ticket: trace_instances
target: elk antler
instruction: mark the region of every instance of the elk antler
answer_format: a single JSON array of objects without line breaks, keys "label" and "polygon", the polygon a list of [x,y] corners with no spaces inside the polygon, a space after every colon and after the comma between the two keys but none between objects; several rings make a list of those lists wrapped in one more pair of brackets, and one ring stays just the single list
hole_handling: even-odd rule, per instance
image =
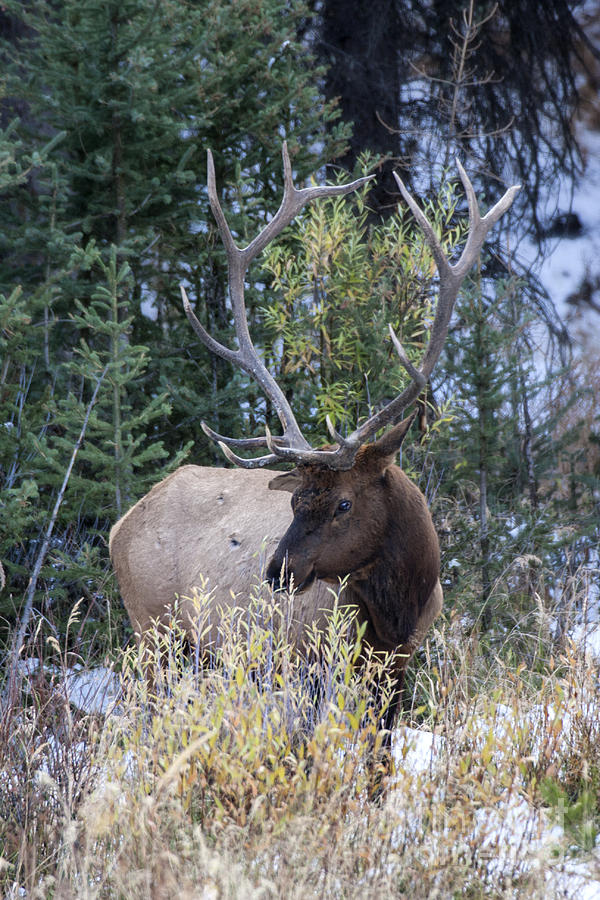
[{"label": "elk antler", "polygon": [[464,279],[476,261],[488,233],[511,205],[521,185],[513,185],[482,219],[473,187],[458,158],[456,162],[467,198],[469,217],[469,230],[466,243],[459,259],[454,265],[449,262],[430,223],[405,187],[398,175],[393,173],[401,193],[418,223],[432,252],[439,276],[439,292],[435,315],[428,344],[418,369],[409,360],[391,325],[388,326],[391,338],[401,363],[413,380],[405,390],[345,438],[335,432],[328,423],[329,432],[334,434],[338,449],[333,452],[333,468],[350,468],[358,448],[372,437],[378,430],[396,420],[402,415],[405,408],[415,401],[425,386],[444,346],[454,305]]},{"label": "elk antler", "polygon": [[[248,328],[244,297],[244,279],[250,263],[295,217],[308,202],[321,197],[344,195],[357,189],[375,176],[367,176],[343,185],[314,186],[298,190],[294,186],[291,165],[285,141],[282,148],[284,176],[284,190],[282,202],[276,214],[247,247],[241,249],[235,244],[218,199],[212,152],[207,151],[209,202],[225,247],[228,264],[228,283],[239,350],[232,350],[211,337],[201,324],[192,310],[184,286],[180,287],[185,312],[199,338],[212,352],[240,367],[257,381],[274,406],[283,428],[282,437],[272,437],[267,427],[265,437],[242,440],[231,439],[218,434],[202,422],[205,433],[220,446],[225,455],[235,464],[248,468],[267,465],[278,460],[282,450],[311,455],[316,453],[303,436],[286,397],[260,358],[252,342]],[[243,450],[266,446],[271,452],[266,456],[249,460],[236,456],[230,449],[230,445]]]},{"label": "elk antler", "polygon": [[[319,197],[342,195],[353,191],[375,176],[365,177],[344,185],[313,187],[297,190],[294,186],[287,148],[284,142],[282,151],[284,171],[284,195],[279,209],[271,221],[245,249],[239,249],[234,242],[217,197],[212,156],[208,150],[208,189],[210,204],[226,249],[229,271],[229,286],[239,350],[232,350],[212,338],[201,325],[191,308],[183,285],[181,289],[185,311],[198,337],[213,352],[237,365],[256,379],[275,407],[283,428],[282,437],[273,437],[267,427],[265,437],[238,440],[219,435],[202,422],[205,433],[220,446],[227,458],[238,466],[253,468],[281,461],[300,463],[315,463],[334,469],[348,469],[352,467],[358,449],[381,428],[397,420],[422,391],[441,353],[446,337],[453,308],[462,282],[476,260],[488,233],[510,206],[520,185],[512,186],[485,216],[481,217],[473,187],[461,164],[457,164],[467,198],[469,214],[469,230],[466,243],[459,260],[453,264],[449,262],[430,223],[396,174],[396,179],[401,193],[417,221],[432,252],[439,276],[439,296],[428,344],[418,369],[412,364],[390,325],[390,335],[399,359],[411,378],[411,382],[402,392],[347,437],[340,436],[327,416],[327,428],[337,447],[332,450],[314,450],[303,436],[285,396],[258,355],[249,335],[244,300],[244,278],[250,263],[297,214],[306,203]],[[270,454],[252,459],[238,457],[232,448],[247,450],[267,447]]]}]

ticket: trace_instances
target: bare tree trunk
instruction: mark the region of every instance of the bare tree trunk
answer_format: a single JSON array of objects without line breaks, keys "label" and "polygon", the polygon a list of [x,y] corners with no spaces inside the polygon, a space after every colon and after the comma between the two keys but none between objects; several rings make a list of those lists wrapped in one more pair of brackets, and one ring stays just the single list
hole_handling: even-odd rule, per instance
[{"label": "bare tree trunk", "polygon": [[477,393],[478,425],[478,460],[480,493],[479,502],[479,537],[481,556],[482,607],[481,622],[485,631],[489,625],[489,613],[487,609],[487,603],[491,589],[489,557],[488,494],[488,475],[490,447],[488,438],[489,402],[485,395],[486,389],[490,386],[485,383],[486,363],[486,349],[481,331],[484,312],[481,307],[482,303],[481,293],[477,297],[478,314],[475,326],[475,345],[478,366]]},{"label": "bare tree trunk", "polygon": [[348,152],[339,161],[348,171],[352,171],[359,155],[368,149],[381,158],[378,179],[370,194],[369,202],[378,212],[395,209],[397,190],[392,174],[399,144],[397,131],[400,114],[400,68],[402,63],[398,55],[400,21],[395,0],[372,0],[368,4],[354,0],[326,0],[322,8],[321,57],[328,62],[325,90],[327,98],[338,98],[344,121],[353,123],[353,131],[348,143]]},{"label": "bare tree trunk", "polygon": [[39,575],[47,554],[54,527],[65,493],[78,452],[83,442],[92,410],[94,406],[102,383],[108,369],[108,364],[98,379],[91,399],[88,405],[81,430],[73,450],[48,526],[29,581],[24,608],[20,618],[19,628],[12,644],[7,694],[9,698],[14,696],[18,681],[18,672],[17,663],[31,616],[35,592]]},{"label": "bare tree trunk", "polygon": [[[119,359],[120,342],[123,338],[123,334],[113,331],[111,335],[111,353],[113,368],[113,428],[115,471],[115,502],[118,518],[122,516],[122,480],[123,476],[122,467],[123,458],[122,445],[121,389],[117,375]],[[110,285],[112,309],[112,318],[115,325],[119,323],[119,311],[117,277],[117,268],[118,264],[117,251],[113,247],[114,259],[110,261],[114,263],[114,271],[111,271],[111,281]]]},{"label": "bare tree trunk", "polygon": [[485,449],[480,456],[479,472],[480,480],[479,517],[480,521],[479,534],[481,557],[482,597],[484,603],[482,614],[482,623],[485,629],[488,624],[488,615],[486,605],[491,589],[491,581],[489,571],[489,533],[487,513],[487,469],[485,457]]},{"label": "bare tree trunk", "polygon": [[524,430],[523,453],[526,463],[527,483],[532,512],[538,509],[538,489],[534,463],[532,446],[533,442],[533,430],[531,417],[529,407],[526,383],[520,359],[519,358],[518,369],[518,373],[523,412],[525,431]]}]

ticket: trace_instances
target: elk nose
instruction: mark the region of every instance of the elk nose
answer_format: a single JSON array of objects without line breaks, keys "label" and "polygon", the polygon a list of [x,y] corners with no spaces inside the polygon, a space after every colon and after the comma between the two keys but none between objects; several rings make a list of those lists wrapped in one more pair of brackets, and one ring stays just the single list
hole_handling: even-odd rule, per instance
[{"label": "elk nose", "polygon": [[284,589],[288,588],[288,579],[287,566],[279,559],[273,557],[270,562],[267,568],[266,577],[267,580],[273,590]]}]

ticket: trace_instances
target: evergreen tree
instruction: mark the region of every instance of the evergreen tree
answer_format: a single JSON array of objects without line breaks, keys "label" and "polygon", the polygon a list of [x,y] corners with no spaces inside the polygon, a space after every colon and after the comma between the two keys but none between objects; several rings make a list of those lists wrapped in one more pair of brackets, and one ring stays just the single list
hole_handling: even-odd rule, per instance
[{"label": "evergreen tree", "polygon": [[[272,0],[259,6],[249,0],[225,7],[220,2],[181,4],[163,0],[149,5],[145,0],[71,0],[59,5],[37,0],[25,10],[16,2],[6,5],[15,16],[22,15],[29,29],[16,47],[4,47],[4,56],[12,60],[6,90],[10,97],[26,99],[35,133],[27,136],[34,144],[41,131],[66,130],[62,148],[66,228],[81,232],[83,245],[93,240],[102,253],[115,244],[119,260],[128,260],[133,275],[128,298],[133,309],[151,309],[155,320],[137,314],[132,324],[135,340],[154,346],[144,393],[170,391],[175,402],[171,420],[164,423],[165,438],[175,449],[197,436],[198,422],[208,407],[222,407],[219,391],[231,381],[230,369],[195,346],[181,312],[178,283],[185,278],[201,315],[213,331],[222,334],[229,330],[225,274],[205,191],[205,148],[210,146],[215,154],[218,182],[225,198],[233,200],[239,212],[233,225],[243,237],[273,204],[280,180],[279,148],[281,137],[286,136],[300,177],[341,145],[339,129],[323,142],[320,157],[308,151],[335,113],[318,98],[310,54],[296,40],[295,29],[304,11],[302,3],[291,5]],[[61,293],[65,306],[53,312],[65,321],[75,296],[83,296],[81,283]],[[49,223],[40,218],[40,191],[29,197],[42,237]],[[22,248],[15,248],[16,273],[24,276]],[[40,274],[28,268],[27,277],[38,282]]]},{"label": "evergreen tree", "polygon": [[[48,464],[56,458],[40,450],[53,426],[49,407],[61,378],[50,352],[50,332],[47,311],[57,293],[79,268],[86,268],[90,263],[89,253],[74,250],[72,238],[66,238],[56,226],[57,198],[52,188],[57,184],[56,149],[64,135],[60,134],[33,151],[18,137],[16,123],[0,134],[0,186],[6,230],[2,231],[3,290],[0,294],[0,552],[4,560],[10,588],[26,582],[41,529],[40,510],[46,509],[53,486]],[[46,246],[42,248],[38,221],[30,221],[23,212],[30,182],[34,176],[38,190],[45,191],[46,209],[50,206],[52,227],[47,236]],[[11,280],[19,273],[14,269],[15,248],[20,249],[26,262],[39,273],[39,282]],[[14,609],[6,593],[1,608],[2,614]],[[58,271],[51,266],[51,259],[61,257],[63,269]]]},{"label": "evergreen tree", "polygon": [[[10,345],[3,371],[11,387],[6,397],[0,464],[11,505],[4,504],[0,552],[4,552],[13,592],[25,586],[45,510],[49,510],[101,370],[108,366],[60,512],[40,589],[51,602],[88,592],[87,584],[102,585],[101,571],[107,567],[106,528],[158,478],[165,458],[175,465],[199,432],[199,419],[229,391],[230,372],[196,344],[180,311],[179,281],[191,284],[199,313],[224,333],[230,328],[223,265],[208,207],[205,185],[205,147],[213,147],[223,194],[236,204],[235,228],[241,235],[264,217],[280,179],[280,139],[287,136],[300,177],[339,147],[343,131],[329,139],[322,130],[335,111],[319,98],[312,58],[295,36],[304,10],[303,4],[241,2],[226,8],[219,2],[181,4],[167,0],[67,0],[63,3],[9,0],[4,6],[14,25],[0,44],[4,119],[21,114],[11,125],[10,146],[24,161],[17,177],[5,184],[0,229],[3,339]],[[41,168],[43,149],[55,142],[48,164]],[[240,416],[238,403],[223,412],[234,421]],[[320,136],[320,152],[310,151]]]},{"label": "evergreen tree", "polygon": [[[457,155],[464,162],[478,190],[483,189],[478,177],[483,176],[487,196],[498,199],[506,182],[521,182],[522,189],[501,227],[520,238],[530,232],[542,252],[555,210],[555,181],[575,183],[581,169],[581,157],[573,122],[581,98],[578,87],[583,72],[595,80],[598,51],[586,33],[584,12],[578,0],[551,0],[542,7],[534,0],[518,4],[505,0],[492,4],[471,0],[419,0],[415,3],[384,0],[369,5],[341,0],[327,0],[315,7],[316,44],[320,58],[327,64],[326,95],[338,96],[344,120],[354,124],[349,149],[340,161],[351,170],[362,151],[369,150],[379,156],[382,188],[376,199],[381,212],[391,211],[397,192],[390,173],[395,167],[417,195],[434,194],[442,173]],[[522,263],[513,240],[511,269],[522,278],[525,297],[556,343],[563,364],[569,339],[552,301],[527,262]],[[496,275],[506,275],[500,231],[495,236],[497,256]]]},{"label": "evergreen tree", "polygon": [[[550,580],[561,571],[569,557],[573,555],[581,534],[579,524],[565,535],[557,523],[565,517],[555,486],[561,455],[572,436],[561,425],[570,402],[547,405],[564,373],[542,377],[529,336],[529,312],[523,308],[519,281],[512,279],[492,285],[485,276],[478,278],[457,305],[457,323],[448,338],[446,362],[440,374],[443,381],[436,385],[436,395],[446,401],[454,413],[450,427],[440,431],[435,444],[436,467],[444,473],[442,489],[452,542],[447,549],[458,562],[452,575],[461,588],[468,583],[473,613],[486,630],[493,623],[512,621],[535,603],[542,570],[548,572]],[[574,527],[579,513],[571,512],[570,521]],[[562,440],[556,440],[557,431],[563,430]]]},{"label": "evergreen tree", "polygon": [[[466,545],[455,547],[453,556],[476,561],[478,597],[488,592],[498,574],[507,570],[511,553],[537,554],[555,569],[568,555],[552,537],[557,509],[550,501],[557,468],[582,469],[573,459],[559,461],[559,445],[551,431],[578,394],[562,397],[564,408],[553,405],[552,377],[541,379],[532,360],[540,322],[554,340],[552,370],[563,367],[568,351],[568,332],[531,268],[519,261],[517,241],[529,231],[543,251],[558,181],[575,183],[581,168],[574,117],[582,105],[582,73],[593,79],[599,54],[583,24],[595,13],[572,0],[554,0],[548,3],[483,3],[476,0],[421,0],[409,4],[386,0],[368,5],[328,0],[313,6],[319,26],[314,31],[321,59],[328,64],[326,94],[339,96],[344,119],[353,123],[353,136],[342,163],[351,170],[365,148],[380,156],[384,190],[376,196],[380,212],[391,212],[396,188],[388,174],[394,166],[417,194],[428,197],[455,155],[462,159],[475,181],[483,173],[488,196],[501,191],[503,179],[520,180],[523,189],[502,225],[511,235],[510,255],[501,231],[495,235],[494,253],[485,259],[483,292],[475,287],[471,307],[463,303],[458,342],[451,340],[434,384],[434,396],[454,397],[460,411],[450,425],[450,455],[446,457],[443,438],[439,443],[440,469],[444,474],[443,491],[460,498],[462,520],[453,537],[467,536]],[[572,504],[594,510],[592,480],[587,486],[577,476],[571,480]],[[519,277],[519,290],[495,295],[486,286],[491,278],[506,280],[508,274]],[[573,556],[580,561],[584,552],[596,553],[587,538]],[[569,517],[574,521],[580,514],[572,507]]]},{"label": "evergreen tree", "polygon": [[[449,439],[451,477],[447,478],[446,489],[451,489],[453,480],[465,496],[465,486],[472,485],[474,518],[477,522],[477,550],[474,556],[479,559],[481,592],[484,601],[488,598],[497,569],[494,560],[502,566],[502,555],[497,552],[499,532],[506,527],[506,517],[500,516],[519,496],[519,486],[513,479],[509,458],[519,458],[519,449],[514,446],[513,414],[510,389],[514,359],[512,353],[516,331],[508,327],[503,318],[504,291],[500,290],[492,297],[487,297],[480,279],[465,295],[458,308],[459,325],[448,340],[445,372],[456,392],[453,404],[455,415]],[[440,446],[440,455],[444,457],[444,448]]]}]

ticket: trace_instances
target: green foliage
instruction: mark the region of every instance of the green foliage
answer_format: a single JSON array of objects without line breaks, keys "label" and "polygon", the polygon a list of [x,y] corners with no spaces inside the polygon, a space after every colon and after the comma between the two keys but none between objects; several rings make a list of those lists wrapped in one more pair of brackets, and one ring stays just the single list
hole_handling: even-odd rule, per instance
[{"label": "green foliage", "polygon": [[[191,452],[201,418],[232,435],[254,434],[278,423],[255,384],[198,346],[180,309],[178,283],[184,281],[203,325],[224,343],[233,343],[223,251],[206,197],[205,148],[214,151],[219,196],[237,241],[246,244],[276,210],[281,190],[280,139],[288,139],[297,183],[342,150],[349,129],[336,125],[336,107],[321,97],[322,76],[304,40],[310,5],[303,2],[92,0],[5,2],[2,9],[25,26],[0,43],[2,113],[16,118],[0,136],[0,547],[9,582],[0,599],[0,618],[14,621],[100,372],[106,372],[59,514],[39,584],[35,632],[23,652],[44,661],[19,695],[5,697],[0,718],[0,883],[4,893],[100,897],[242,892],[295,896],[434,895],[503,896],[509,884],[523,896],[544,896],[546,880],[532,878],[523,861],[491,860],[483,820],[515,801],[526,801],[530,823],[561,809],[568,842],[585,852],[598,832],[598,709],[595,674],[563,650],[569,614],[590,604],[597,575],[598,469],[584,464],[597,434],[597,402],[581,423],[561,424],[580,392],[571,382],[558,402],[533,367],[532,318],[512,280],[492,287],[486,262],[460,300],[446,350],[429,388],[436,440],[404,451],[403,463],[431,498],[443,544],[446,611],[412,674],[415,719],[434,727],[445,748],[422,773],[410,769],[411,745],[401,740],[394,803],[369,804],[379,738],[368,690],[379,668],[374,659],[358,672],[359,651],[347,613],[338,611],[327,634],[313,634],[311,663],[292,656],[271,604],[256,617],[235,615],[222,623],[222,644],[204,669],[198,653],[190,666],[177,625],[154,648],[168,661],[151,690],[137,676],[149,659],[133,649],[123,658],[113,648],[123,643],[122,613],[116,612],[106,544],[109,526],[145,489]],[[247,293],[250,330],[314,444],[325,438],[325,415],[348,430],[401,390],[407,377],[388,338],[390,322],[413,360],[421,355],[438,287],[431,255],[407,213],[396,212],[383,223],[373,221],[368,190],[309,208],[251,273]],[[121,712],[105,721],[73,710],[65,686],[77,652],[95,660],[109,648],[124,671]],[[421,201],[451,257],[465,236],[455,187],[445,184],[438,196]],[[193,461],[213,461],[219,452],[198,442]],[[323,699],[317,713],[310,696],[318,679]],[[83,595],[81,621],[69,613]]]},{"label": "green foliage", "polygon": [[567,434],[557,437],[569,405],[550,401],[565,372],[544,377],[536,352],[534,316],[522,306],[518,280],[490,282],[484,265],[476,280],[469,283],[457,303],[457,323],[448,336],[439,379],[435,376],[433,395],[436,402],[450,403],[454,413],[450,427],[440,430],[435,441],[435,466],[443,475],[437,511],[445,525],[439,532],[453,569],[447,573],[446,586],[469,586],[474,602],[472,617],[484,631],[506,624],[533,607],[538,591],[550,589],[552,569],[559,581],[562,570],[581,538],[557,528],[562,502],[553,485]]},{"label": "green foliage", "polygon": [[[403,390],[407,377],[390,340],[388,324],[394,328],[412,361],[418,363],[427,339],[427,323],[431,316],[435,290],[433,258],[421,234],[401,208],[383,222],[368,226],[369,184],[352,198],[338,198],[316,204],[299,217],[286,241],[266,249],[264,267],[272,280],[274,295],[262,309],[269,361],[307,426],[307,433],[323,434],[326,415],[348,430]],[[438,196],[427,204],[426,211],[449,256],[464,234],[464,225],[455,223],[456,199],[453,184],[443,184]]]},{"label": "green foliage", "polygon": [[[324,126],[335,118],[335,108],[320,99],[311,55],[296,33],[305,12],[304,4],[238,2],[226,10],[221,3],[73,0],[60,4],[38,0],[26,5],[10,0],[4,9],[20,26],[1,42],[3,110],[21,113],[0,136],[0,183],[3,203],[0,215],[2,360],[0,458],[0,552],[10,578],[0,614],[12,619],[16,597],[25,589],[44,528],[99,373],[109,367],[61,508],[42,582],[40,605],[70,604],[82,593],[106,600],[107,527],[163,473],[163,459],[177,466],[198,436],[199,420],[213,407],[235,423],[239,416],[235,383],[228,366],[216,363],[197,344],[181,311],[178,284],[184,278],[194,287],[198,313],[230,341],[223,260],[214,250],[215,238],[206,196],[204,150],[209,145],[216,156],[220,190],[237,205],[233,225],[239,233],[259,225],[279,184],[278,139],[286,135],[300,177],[341,146],[346,128],[324,137]],[[306,149],[323,136],[318,154]]]},{"label": "green foliage", "polygon": [[[132,344],[130,338],[133,319],[127,299],[131,281],[131,269],[126,261],[118,269],[117,251],[113,245],[107,263],[98,260],[98,278],[90,302],[75,301],[79,312],[72,317],[82,336],[71,370],[83,378],[87,372],[100,371],[108,364],[107,379],[108,390],[93,411],[88,436],[88,449],[83,450],[81,455],[90,473],[103,471],[105,479],[102,483],[88,475],[82,479],[81,490],[92,491],[88,500],[99,510],[104,508],[110,516],[114,508],[119,516],[132,504],[140,490],[154,478],[154,467],[168,455],[161,441],[152,436],[157,420],[169,415],[170,408],[164,393],[153,397],[147,393],[149,351],[147,347]],[[182,454],[178,454],[173,461],[174,467],[182,460]],[[133,477],[138,470],[142,478]]]},{"label": "green foliage", "polygon": [[598,806],[598,793],[583,785],[574,798],[570,797],[567,791],[553,779],[548,779],[541,784],[540,793],[545,803],[553,810],[556,820],[565,830],[574,842],[578,849],[589,852],[595,848],[597,838],[600,833],[600,810]]},{"label": "green foliage", "polygon": [[[203,417],[218,430],[239,437],[278,429],[270,406],[247,376],[200,347],[181,311],[178,284],[184,281],[203,325],[223,343],[233,344],[224,255],[206,197],[205,148],[213,149],[220,201],[240,245],[252,238],[277,207],[281,191],[280,138],[288,140],[297,182],[342,150],[349,129],[338,127],[335,104],[322,100],[321,73],[303,37],[309,18],[304,2],[208,2],[68,0],[64,3],[8,0],[4,8],[22,26],[1,43],[3,110],[20,114],[0,136],[0,291],[1,359],[0,388],[0,550],[10,580],[1,600],[0,615],[11,618],[24,590],[98,374],[109,366],[63,505],[38,596],[41,605],[66,608],[82,594],[109,600],[107,528],[148,486],[186,456],[200,463],[222,461],[198,432]],[[548,571],[596,557],[598,536],[597,470],[587,465],[598,411],[588,413],[587,437],[579,443],[559,422],[573,397],[548,402],[553,386],[537,377],[533,363],[533,318],[512,278],[493,286],[487,260],[460,300],[446,350],[429,387],[435,442],[404,451],[403,462],[425,488],[440,526],[446,560],[445,588],[469,588],[475,619],[490,627],[497,609],[488,611],[488,597],[511,597],[508,622],[532,605]],[[401,390],[407,378],[388,336],[390,322],[413,360],[420,359],[438,286],[431,255],[408,213],[395,212],[383,223],[373,220],[368,188],[354,198],[322,203],[306,211],[251,273],[247,290],[249,327],[258,347],[288,396],[307,435],[315,444],[328,439],[323,423],[328,414],[344,433]],[[438,196],[420,200],[451,258],[464,236],[460,190],[447,183]]]},{"label": "green foliage", "polygon": [[[139,767],[134,777],[141,802],[148,796],[175,791],[185,811],[211,835],[230,825],[257,827],[268,819],[279,829],[292,819],[325,806],[333,799],[348,807],[362,803],[374,776],[382,739],[368,686],[376,676],[382,681],[382,696],[390,696],[394,684],[385,674],[385,660],[368,659],[361,672],[355,667],[362,650],[355,626],[356,610],[335,609],[325,632],[312,631],[307,640],[307,660],[297,657],[286,639],[283,615],[275,603],[267,611],[264,598],[257,595],[246,610],[232,609],[220,618],[214,652],[208,666],[191,672],[185,665],[185,636],[174,620],[165,632],[148,636],[143,650],[130,653],[125,685],[130,710],[141,726],[132,733],[115,719],[116,731],[107,736],[117,769],[131,753]],[[198,611],[198,641],[208,624],[209,597],[202,592],[193,595]],[[143,742],[143,708],[156,703],[157,714],[152,721],[152,742]],[[315,685],[320,685],[320,703],[313,699]],[[142,679],[131,678],[134,672],[141,672]],[[352,758],[340,751],[352,749]]]},{"label": "green foliage", "polygon": [[[73,319],[83,336],[71,362],[56,367],[54,381],[36,403],[32,390],[35,362],[30,359],[31,341],[27,343],[28,352],[20,363],[19,342],[23,337],[23,329],[31,330],[31,319],[22,315],[18,290],[5,302],[7,310],[3,331],[5,338],[5,386],[9,389],[11,377],[24,382],[31,365],[33,374],[18,390],[6,391],[5,420],[0,446],[10,466],[6,472],[0,521],[11,563],[15,585],[26,579],[40,546],[28,543],[27,536],[40,530],[40,508],[50,510],[54,504],[92,392],[103,369],[107,371],[86,432],[84,447],[80,450],[61,508],[49,559],[42,572],[46,584],[41,596],[53,604],[68,597],[73,588],[96,594],[106,568],[105,534],[123,493],[127,502],[147,486],[147,466],[166,455],[159,441],[148,444],[148,432],[165,410],[164,396],[151,400],[138,412],[133,412],[128,397],[128,386],[138,384],[146,371],[147,348],[133,346],[128,339],[131,318],[120,319],[123,303],[120,295],[128,276],[127,263],[117,272],[115,250],[106,265],[97,254],[92,272],[98,278],[90,306],[78,305],[79,312]],[[93,335],[93,349],[85,339],[86,330]],[[98,540],[105,550],[98,554]],[[61,397],[60,388],[70,391]]]},{"label": "green foliage", "polygon": [[[302,2],[286,4],[273,0],[260,4],[247,0],[224,7],[220,1],[182,4],[166,0],[109,0],[71,0],[59,6],[38,0],[26,8],[13,1],[7,9],[25,21],[29,31],[17,46],[4,46],[4,54],[11,62],[5,77],[8,96],[29,103],[31,121],[66,132],[57,163],[63,182],[56,201],[64,205],[64,223],[70,235],[74,228],[84,246],[93,240],[104,255],[114,243],[120,260],[127,259],[131,268],[132,327],[136,343],[153,346],[148,375],[154,393],[171,392],[174,402],[165,438],[172,453],[197,437],[199,421],[211,406],[236,422],[229,398],[230,367],[209,359],[207,351],[198,348],[182,313],[178,285],[185,278],[200,315],[217,335],[230,339],[225,293],[226,275],[207,203],[205,149],[210,146],[215,156],[219,192],[238,208],[231,225],[241,236],[255,230],[274,201],[280,185],[279,140],[286,137],[300,178],[341,147],[346,130],[335,126],[327,137],[324,128],[336,118],[334,105],[324,103],[316,86],[320,71],[296,32],[307,10]],[[36,192],[29,199],[42,244],[50,221],[40,214],[45,194]],[[77,284],[63,294],[69,314],[74,296],[82,299],[92,285]],[[142,305],[153,310],[154,321],[138,314]],[[35,124],[33,134],[23,125],[24,139],[36,144]],[[322,150],[315,154],[306,149],[320,137]],[[65,315],[64,306],[54,314]]]}]

